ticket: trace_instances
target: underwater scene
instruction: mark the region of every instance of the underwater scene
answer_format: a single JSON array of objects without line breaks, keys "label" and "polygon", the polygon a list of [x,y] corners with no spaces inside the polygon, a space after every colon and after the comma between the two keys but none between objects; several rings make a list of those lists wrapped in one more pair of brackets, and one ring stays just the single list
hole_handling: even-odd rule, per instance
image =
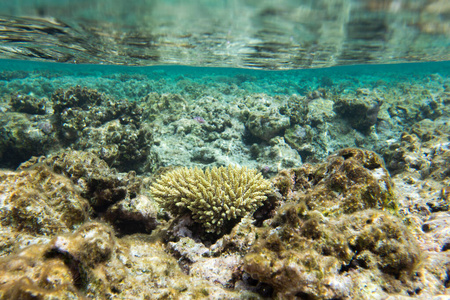
[{"label": "underwater scene", "polygon": [[450,6],[446,0],[386,1],[327,0],[307,1],[183,1],[179,0],[103,1],[18,1],[0,3],[0,267],[0,299],[289,299],[312,300],[378,299],[450,299]]}]

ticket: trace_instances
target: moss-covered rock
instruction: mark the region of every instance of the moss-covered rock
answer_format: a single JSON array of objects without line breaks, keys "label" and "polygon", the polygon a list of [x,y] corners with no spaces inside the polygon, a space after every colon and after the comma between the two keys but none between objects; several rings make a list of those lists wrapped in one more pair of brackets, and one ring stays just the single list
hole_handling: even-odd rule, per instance
[{"label": "moss-covered rock", "polygon": [[8,171],[4,171],[0,172],[0,196],[2,199],[2,208],[0,212],[1,225],[14,228],[19,231],[23,231],[34,234],[47,235],[64,232],[67,232],[88,219],[90,211],[88,201],[81,196],[79,192],[68,178],[57,174],[45,166],[40,165],[33,168],[16,172]]},{"label": "moss-covered rock", "polygon": [[338,115],[347,120],[352,127],[363,133],[368,133],[371,127],[377,123],[378,114],[383,101],[376,96],[376,94],[371,94],[367,89],[358,89],[354,98],[339,98],[334,105],[334,109]]},{"label": "moss-covered rock", "polygon": [[[392,292],[397,292],[402,289],[406,290],[413,280],[414,271],[421,260],[421,253],[413,236],[398,218],[381,211],[367,210],[348,215],[342,215],[336,218],[327,218],[316,211],[307,211],[302,204],[288,204],[281,207],[268,227],[260,229],[258,240],[250,252],[244,258],[244,268],[253,278],[270,285],[274,290],[273,297],[283,299],[293,297],[300,297],[310,299],[326,299],[343,298],[360,294],[359,287],[353,280],[367,277],[366,269],[380,277],[369,279],[372,283]],[[394,291],[391,286],[397,286],[398,290]],[[369,295],[361,295],[363,300]]]},{"label": "moss-covered rock", "polygon": [[381,158],[375,152],[353,148],[346,148],[329,157],[327,162],[315,165],[306,164],[299,168],[282,172],[274,181],[275,185],[284,196],[305,204],[309,210],[317,210],[327,216],[353,212],[371,208],[381,209],[395,212],[398,206],[393,191],[393,184]]}]

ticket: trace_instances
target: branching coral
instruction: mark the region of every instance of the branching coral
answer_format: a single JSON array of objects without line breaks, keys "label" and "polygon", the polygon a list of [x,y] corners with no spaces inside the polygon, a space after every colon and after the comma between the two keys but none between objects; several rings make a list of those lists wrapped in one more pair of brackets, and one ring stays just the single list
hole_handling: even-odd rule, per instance
[{"label": "branching coral", "polygon": [[190,212],[192,219],[203,226],[208,233],[222,233],[227,221],[236,220],[247,214],[252,212],[261,206],[267,195],[271,190],[270,182],[264,179],[261,174],[252,169],[228,166],[203,170],[199,169],[179,168],[165,173],[152,185],[151,190],[154,199],[170,212],[175,215],[181,215]]}]

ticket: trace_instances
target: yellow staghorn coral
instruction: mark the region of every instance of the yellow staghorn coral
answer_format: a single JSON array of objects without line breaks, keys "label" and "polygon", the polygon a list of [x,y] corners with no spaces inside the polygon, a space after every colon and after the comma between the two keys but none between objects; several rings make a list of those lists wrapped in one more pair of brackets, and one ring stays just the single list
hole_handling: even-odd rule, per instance
[{"label": "yellow staghorn coral", "polygon": [[227,221],[239,219],[245,215],[253,212],[267,199],[266,195],[272,191],[270,182],[262,177],[256,170],[244,167],[230,166],[228,167],[218,167],[208,168],[204,171],[198,168],[190,169],[185,167],[176,169],[165,173],[151,186],[151,193],[155,200],[164,208],[175,215],[180,215],[190,211],[193,220],[203,226],[208,233],[223,233],[223,228]]}]

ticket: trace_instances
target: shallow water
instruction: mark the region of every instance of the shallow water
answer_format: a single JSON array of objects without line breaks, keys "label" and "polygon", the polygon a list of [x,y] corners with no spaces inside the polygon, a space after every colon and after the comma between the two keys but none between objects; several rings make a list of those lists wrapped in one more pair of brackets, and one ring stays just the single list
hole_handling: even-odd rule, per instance
[{"label": "shallow water", "polygon": [[0,113],[0,298],[125,299],[436,299],[450,294],[450,225],[450,95],[449,6],[446,0],[383,1],[329,0],[301,1],[170,1],[152,0],[130,1],[43,1],[19,0],[0,3]]},{"label": "shallow water", "polygon": [[[182,83],[186,81],[200,85],[211,92],[217,84],[239,89],[243,94],[260,93],[265,93],[269,95],[286,95],[295,94],[304,95],[318,88],[332,88],[342,92],[354,90],[363,87],[376,87],[377,84],[387,88],[403,83],[425,80],[431,76],[435,75],[448,78],[450,71],[450,62],[445,61],[440,62],[376,65],[358,65],[313,69],[282,71],[265,71],[234,68],[190,67],[186,66],[162,66],[140,67],[112,66],[85,64],[80,65],[74,64],[43,63],[30,61],[8,60],[0,60],[0,68],[3,72],[0,76],[0,92],[5,93],[12,93],[16,92],[30,94],[39,97],[49,97],[57,88],[66,88],[76,85],[84,86],[98,90],[120,99],[137,100],[151,92],[164,93],[178,93],[184,95],[190,95],[189,91],[183,88]],[[203,95],[208,94],[203,90]]]}]

